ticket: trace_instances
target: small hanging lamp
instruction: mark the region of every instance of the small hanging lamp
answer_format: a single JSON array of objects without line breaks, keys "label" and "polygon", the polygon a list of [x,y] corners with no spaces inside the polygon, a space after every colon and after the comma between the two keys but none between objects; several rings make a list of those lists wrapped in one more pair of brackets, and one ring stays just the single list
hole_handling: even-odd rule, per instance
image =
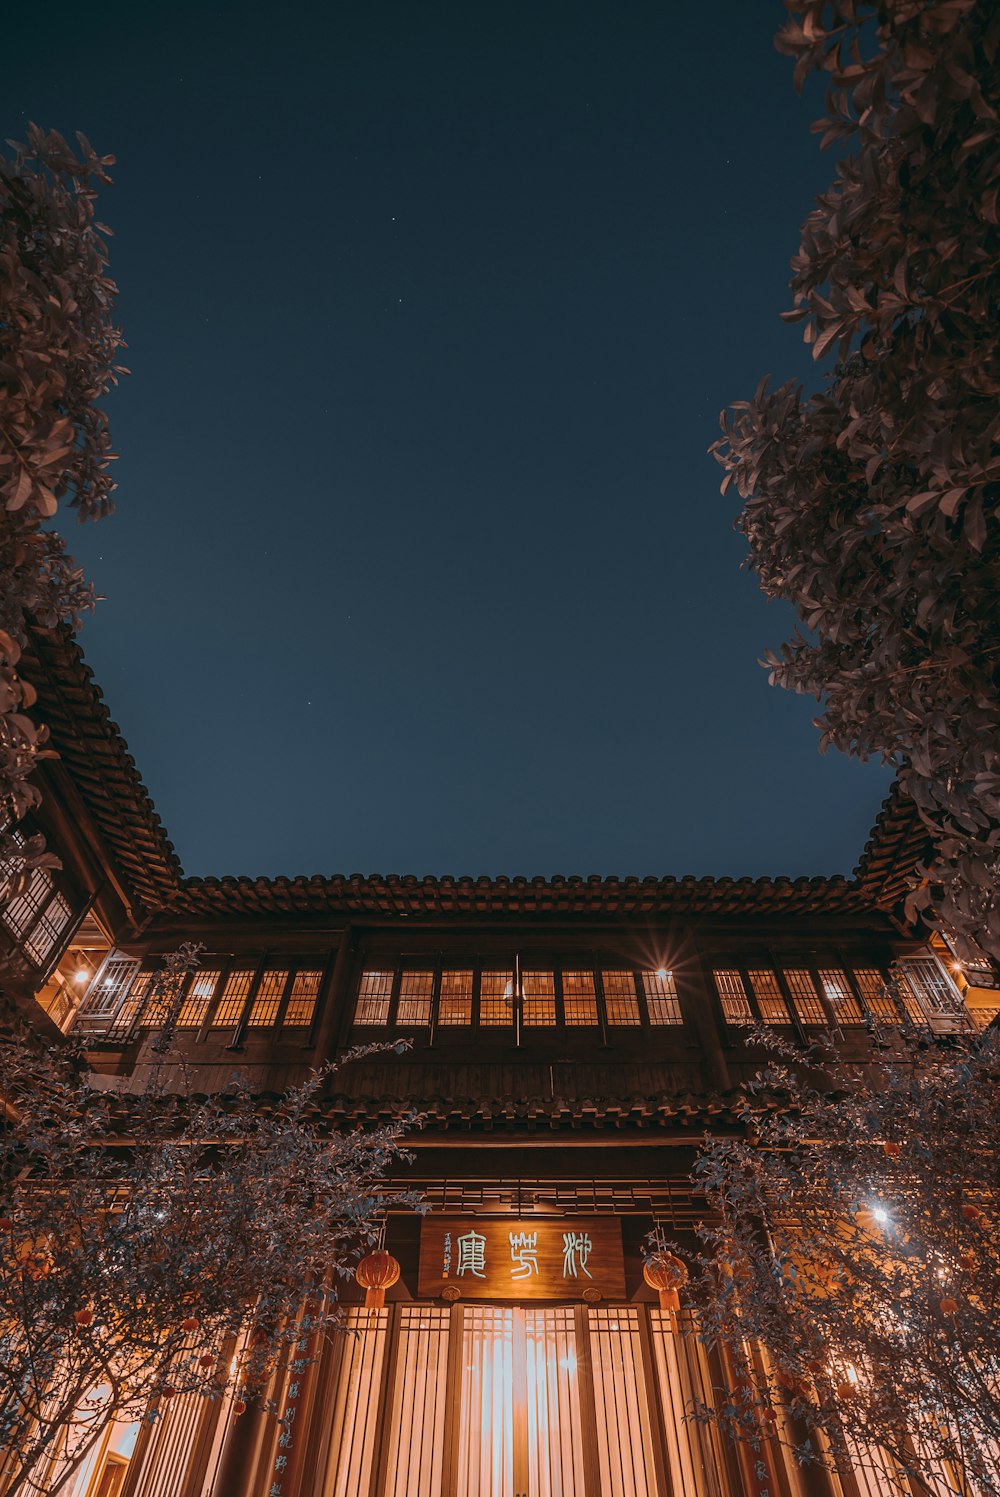
[{"label": "small hanging lamp", "polygon": [[365,1291],[365,1308],[381,1308],[385,1302],[385,1290],[395,1284],[400,1278],[401,1268],[399,1263],[391,1254],[380,1248],[369,1253],[359,1262],[355,1271],[355,1277],[358,1283]]},{"label": "small hanging lamp", "polygon": [[655,1251],[645,1262],[643,1268],[643,1276],[647,1285],[658,1291],[661,1310],[669,1311],[672,1316],[678,1312],[681,1306],[679,1290],[688,1280],[688,1271],[682,1260],[665,1249]]}]

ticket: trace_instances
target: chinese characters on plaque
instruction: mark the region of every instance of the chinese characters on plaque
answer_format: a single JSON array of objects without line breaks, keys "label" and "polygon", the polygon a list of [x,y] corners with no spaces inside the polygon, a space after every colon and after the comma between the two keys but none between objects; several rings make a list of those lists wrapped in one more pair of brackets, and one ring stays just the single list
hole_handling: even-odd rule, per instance
[{"label": "chinese characters on plaque", "polygon": [[448,1218],[431,1216],[422,1221],[418,1293],[437,1298],[450,1285],[465,1298],[531,1299],[578,1298],[589,1288],[608,1298],[622,1298],[625,1292],[624,1267],[620,1223],[616,1217],[533,1220],[510,1218],[483,1219],[471,1217]]}]

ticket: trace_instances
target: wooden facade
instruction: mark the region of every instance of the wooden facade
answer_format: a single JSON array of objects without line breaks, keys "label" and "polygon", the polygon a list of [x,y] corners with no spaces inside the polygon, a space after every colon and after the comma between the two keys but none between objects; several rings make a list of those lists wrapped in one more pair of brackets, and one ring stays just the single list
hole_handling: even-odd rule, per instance
[{"label": "wooden facade", "polygon": [[[883,810],[854,878],[690,879],[328,877],[307,879],[186,879],[74,641],[60,633],[39,633],[26,665],[60,758],[47,766],[39,825],[64,861],[33,922],[4,936],[22,955],[24,1010],[85,1036],[95,1070],[143,1075],[157,1023],[146,996],[149,975],[182,940],[204,942],[205,956],[186,993],[176,1038],[196,1090],[211,1091],[243,1071],[268,1107],[287,1085],[363,1040],[408,1039],[410,1049],[349,1062],[331,1079],[322,1106],[343,1127],[419,1112],[407,1182],[425,1192],[432,1216],[390,1218],[385,1242],[403,1269],[380,1310],[349,1299],[350,1330],[304,1370],[281,1372],[277,1396],[296,1411],[291,1442],[266,1414],[182,1397],[155,1423],[115,1430],[78,1478],[71,1497],[530,1497],[807,1497],[864,1497],[881,1489],[873,1478],[793,1470],[769,1454],[764,1478],[687,1412],[726,1384],[726,1368],[670,1325],[642,1276],[643,1243],[655,1226],[682,1240],[700,1216],[690,1188],[690,1161],[705,1129],[735,1129],[736,1089],[758,1064],[745,1033],[751,1017],[804,1044],[817,1029],[837,1029],[847,1053],[863,1054],[870,1020],[889,1027],[902,1019],[883,994],[886,975],[900,974],[905,1013],[938,1030],[972,1022],[941,956],[901,920],[900,896],[923,841],[913,812],[894,792]],[[68,913],[39,960],[26,948],[57,893]]]}]

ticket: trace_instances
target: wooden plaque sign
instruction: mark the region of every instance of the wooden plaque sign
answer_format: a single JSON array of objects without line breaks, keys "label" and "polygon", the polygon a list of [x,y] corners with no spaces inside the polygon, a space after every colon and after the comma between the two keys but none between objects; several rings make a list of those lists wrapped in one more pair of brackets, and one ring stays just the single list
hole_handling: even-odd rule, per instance
[{"label": "wooden plaque sign", "polygon": [[625,1274],[620,1222],[616,1217],[572,1217],[559,1219],[448,1217],[431,1215],[422,1220],[417,1291],[421,1297],[440,1297],[448,1287],[458,1290],[463,1299],[482,1298],[504,1300],[582,1299],[586,1290],[593,1289],[606,1299],[625,1298]]}]

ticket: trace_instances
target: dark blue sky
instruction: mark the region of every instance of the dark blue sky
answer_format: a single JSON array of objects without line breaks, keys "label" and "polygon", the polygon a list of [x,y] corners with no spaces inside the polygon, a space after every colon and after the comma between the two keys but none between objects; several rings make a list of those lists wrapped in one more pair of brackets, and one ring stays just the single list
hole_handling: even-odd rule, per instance
[{"label": "dark blue sky", "polygon": [[434,4],[96,4],[22,7],[6,19],[4,136],[20,135],[26,119],[86,134],[119,162],[99,212],[117,231],[111,249],[132,376],[112,398],[119,514],[69,538],[108,600],[84,629],[83,646],[188,872],[828,873],[852,868],[889,780],[885,771],[818,754],[813,703],[771,689],[755,658],[789,630],[788,614],[761,601],[708,448],[723,404],[751,393],[762,373],[816,379],[795,329],[778,322],[800,222],[832,171],[808,130],[818,100],[797,98],[771,38],[784,10],[768,0],[692,5],[613,3]]}]

